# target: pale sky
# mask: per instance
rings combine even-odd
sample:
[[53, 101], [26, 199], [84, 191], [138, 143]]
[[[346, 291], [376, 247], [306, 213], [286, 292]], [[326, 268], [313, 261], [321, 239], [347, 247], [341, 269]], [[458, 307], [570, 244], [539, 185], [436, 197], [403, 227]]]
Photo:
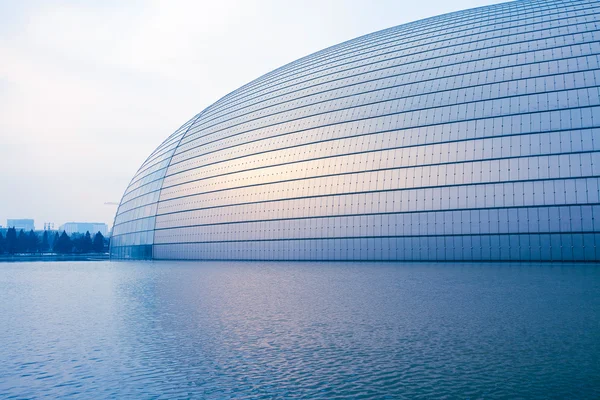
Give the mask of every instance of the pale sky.
[[34, 218], [38, 229], [47, 221], [57, 225], [70, 221], [112, 223], [117, 206], [106, 206], [103, 202], [119, 202], [131, 178], [148, 155], [170, 134], [194, 115], [232, 90], [278, 67], [326, 47], [378, 30], [442, 13], [496, 3], [489, 0], [359, 0], [308, 0], [295, 2], [282, 0], [230, 0], [208, 1], [42, 0], [38, 1], [0, 0], [0, 225], [5, 226], [7, 218]]

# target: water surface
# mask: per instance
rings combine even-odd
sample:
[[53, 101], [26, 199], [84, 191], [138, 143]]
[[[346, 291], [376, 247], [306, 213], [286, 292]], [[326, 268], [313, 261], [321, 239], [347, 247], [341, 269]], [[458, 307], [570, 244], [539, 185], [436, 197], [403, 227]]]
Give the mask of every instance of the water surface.
[[378, 263], [110, 262], [4, 263], [0, 265], [0, 398], [242, 398], [600, 398], [600, 266], [593, 265], [541, 264]]

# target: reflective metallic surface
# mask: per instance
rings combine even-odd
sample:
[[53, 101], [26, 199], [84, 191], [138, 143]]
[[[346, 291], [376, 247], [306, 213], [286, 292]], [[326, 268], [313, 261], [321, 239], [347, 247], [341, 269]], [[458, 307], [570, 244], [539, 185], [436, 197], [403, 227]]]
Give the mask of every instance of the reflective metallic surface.
[[600, 3], [595, 0], [569, 1], [565, 0], [513, 2], [448, 14], [384, 30], [334, 46], [277, 69], [227, 95], [191, 119], [161, 144], [140, 168], [125, 193], [117, 213], [111, 244], [112, 258], [320, 260], [600, 260], [600, 41]]

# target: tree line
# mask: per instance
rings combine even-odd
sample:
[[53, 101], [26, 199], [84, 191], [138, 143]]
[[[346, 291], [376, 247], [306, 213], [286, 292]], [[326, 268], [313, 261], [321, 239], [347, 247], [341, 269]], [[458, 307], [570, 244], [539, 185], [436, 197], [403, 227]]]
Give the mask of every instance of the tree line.
[[9, 228], [6, 232], [5, 237], [0, 231], [0, 254], [35, 253], [41, 253], [52, 252], [60, 254], [105, 253], [108, 245], [107, 241], [99, 231], [92, 237], [88, 230], [85, 235], [75, 233], [70, 236], [64, 231], [60, 235], [57, 231], [52, 237], [48, 231], [44, 231], [41, 238], [32, 230], [27, 233], [21, 230], [17, 233], [16, 228]]

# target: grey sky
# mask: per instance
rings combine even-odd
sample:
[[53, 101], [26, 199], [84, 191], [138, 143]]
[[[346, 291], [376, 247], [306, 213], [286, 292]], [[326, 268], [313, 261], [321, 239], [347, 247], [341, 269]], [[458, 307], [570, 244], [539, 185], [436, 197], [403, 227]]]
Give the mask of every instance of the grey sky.
[[415, 1], [395, 0], [311, 0], [295, 2], [281, 0], [159, 1], [67, 1], [55, 0], [33, 1], [0, 1], [0, 225], [6, 225], [6, 218], [35, 218], [38, 229], [46, 222], [97, 221], [111, 223], [117, 207], [103, 205], [105, 201], [119, 201], [130, 179], [149, 153], [171, 133], [195, 114], [227, 93], [273, 69], [323, 48], [378, 30], [434, 15], [499, 2], [487, 0], [429, 0]]

